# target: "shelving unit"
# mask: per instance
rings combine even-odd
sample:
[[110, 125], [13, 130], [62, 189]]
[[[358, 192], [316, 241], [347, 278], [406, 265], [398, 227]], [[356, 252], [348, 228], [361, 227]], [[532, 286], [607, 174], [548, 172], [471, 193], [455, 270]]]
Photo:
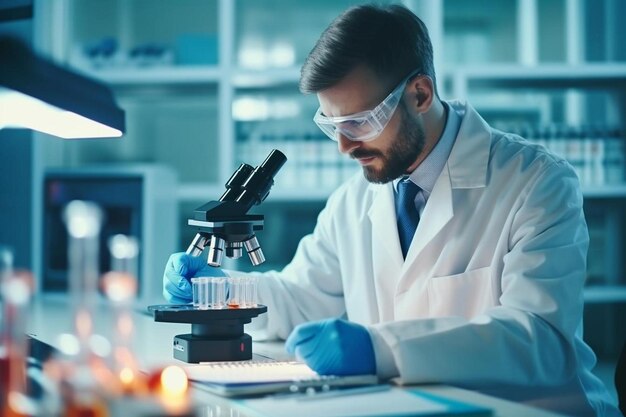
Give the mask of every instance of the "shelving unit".
[[587, 187], [588, 188], [583, 187], [582, 191], [584, 198], [589, 200], [596, 199], [622, 199], [626, 198], [626, 185], [603, 185], [605, 186]]
[[155, 67], [141, 68], [124, 68], [93, 70], [82, 69], [83, 73], [117, 88], [127, 86], [166, 85], [191, 86], [199, 84], [209, 84], [218, 83], [223, 78], [223, 74], [220, 68], [216, 66], [188, 66], [190, 67], [172, 68]]
[[621, 303], [626, 301], [626, 288], [623, 286], [590, 286], [585, 288], [584, 293], [584, 299], [587, 304], [597, 304], [617, 302]]
[[[317, 105], [315, 97], [302, 97], [297, 90], [301, 63], [323, 29], [340, 11], [357, 2], [353, 0], [305, 2], [286, 0], [151, 0], [149, 16], [137, 12], [148, 5], [146, 0], [63, 0], [42, 3], [51, 19], [39, 23], [39, 47], [64, 64], [75, 61], [80, 46], [107, 36], [116, 37], [124, 50], [151, 41], [175, 45], [180, 35], [192, 32], [217, 37], [217, 64], [181, 65], [93, 69], [82, 65], [79, 69], [111, 85], [128, 114], [128, 134], [125, 142], [72, 144], [44, 141], [37, 145], [46, 157], [42, 168], [79, 166], [96, 162], [131, 161], [166, 163], [179, 171], [180, 186], [176, 197], [180, 205], [181, 231], [190, 209], [221, 194], [225, 182], [241, 160], [256, 166], [265, 157], [265, 147], [274, 146], [288, 150], [290, 161], [276, 178], [276, 184], [268, 200], [274, 211], [300, 204], [312, 224], [322, 203], [354, 166], [331, 148], [335, 146], [317, 132], [311, 119]], [[618, 42], [604, 44], [600, 54], [594, 31], [607, 27], [606, 42], [623, 29], [617, 20], [624, 8], [621, 2], [573, 0], [494, 0], [470, 3], [463, 0], [405, 0], [406, 4], [425, 20], [432, 38], [441, 97], [467, 99], [491, 122], [529, 120], [533, 123], [601, 124], [621, 124], [626, 107], [626, 48]], [[593, 257], [595, 248], [611, 248], [600, 264], [611, 270], [605, 288], [589, 288], [584, 297], [591, 303], [625, 301], [626, 267], [621, 256], [625, 232], [626, 183], [582, 187], [590, 222]], [[316, 163], [301, 157], [315, 153], [323, 155], [318, 170], [336, 172], [330, 178], [312, 170]], [[274, 227], [285, 234], [283, 240], [297, 241], [300, 236], [281, 226]], [[589, 21], [590, 16], [612, 25]], [[188, 238], [183, 231], [181, 248]]]

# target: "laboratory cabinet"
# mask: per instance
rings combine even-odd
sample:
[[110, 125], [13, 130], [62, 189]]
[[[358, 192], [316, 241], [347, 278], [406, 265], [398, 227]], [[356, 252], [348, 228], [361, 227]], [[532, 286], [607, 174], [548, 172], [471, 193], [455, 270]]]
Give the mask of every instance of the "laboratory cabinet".
[[[337, 152], [336, 145], [318, 130], [311, 119], [318, 105], [315, 97], [301, 95], [298, 90], [299, 68], [321, 32], [340, 11], [360, 1], [226, 0], [62, 0], [38, 3], [37, 46], [53, 58], [110, 84], [127, 113], [128, 132], [124, 140], [76, 142], [41, 141], [42, 167], [73, 167], [112, 162], [160, 163], [168, 165], [178, 172], [179, 184], [175, 197], [179, 201], [180, 249], [185, 248], [191, 236], [184, 224], [194, 207], [221, 195], [225, 182], [241, 161], [257, 166], [273, 147], [282, 150], [290, 159], [275, 179], [275, 185], [262, 210], [268, 217], [264, 236], [270, 266], [281, 267], [301, 236], [311, 230], [327, 196], [360, 167]], [[626, 190], [623, 122], [626, 109], [626, 43], [626, 28], [619, 20], [626, 12], [626, 2], [610, 0], [407, 0], [403, 3], [418, 13], [428, 26], [434, 46], [438, 88], [441, 98], [468, 100], [494, 127], [517, 132], [567, 157], [580, 175], [591, 239], [586, 300], [591, 305], [601, 305], [616, 314], [611, 306], [626, 302], [626, 272], [624, 252]], [[246, 268], [246, 260], [236, 266]]]

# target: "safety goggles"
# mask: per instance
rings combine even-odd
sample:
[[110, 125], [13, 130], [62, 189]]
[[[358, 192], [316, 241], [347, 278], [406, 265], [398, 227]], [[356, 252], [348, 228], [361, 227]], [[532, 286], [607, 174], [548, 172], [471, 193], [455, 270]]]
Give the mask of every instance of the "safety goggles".
[[417, 75], [419, 75], [419, 71], [414, 71], [401, 81], [399, 85], [377, 106], [373, 109], [346, 116], [330, 117], [323, 115], [320, 107], [317, 111], [314, 117], [314, 122], [331, 140], [338, 141], [337, 132], [352, 141], [369, 141], [374, 139], [380, 135], [389, 122], [399, 103], [407, 83], [411, 79]]

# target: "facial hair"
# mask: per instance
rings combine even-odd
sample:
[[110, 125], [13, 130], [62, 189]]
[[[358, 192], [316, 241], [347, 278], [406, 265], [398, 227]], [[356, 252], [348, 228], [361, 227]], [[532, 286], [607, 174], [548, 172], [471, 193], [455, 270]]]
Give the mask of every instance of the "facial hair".
[[361, 158], [371, 156], [379, 157], [383, 162], [382, 168], [378, 169], [371, 166], [363, 166], [363, 172], [365, 177], [369, 182], [382, 184], [387, 183], [406, 174], [408, 169], [417, 159], [422, 152], [425, 146], [425, 135], [423, 126], [411, 116], [402, 101], [397, 109], [401, 111], [401, 122], [398, 135], [393, 143], [387, 152], [377, 151], [369, 151], [357, 149], [350, 155], [355, 158]]

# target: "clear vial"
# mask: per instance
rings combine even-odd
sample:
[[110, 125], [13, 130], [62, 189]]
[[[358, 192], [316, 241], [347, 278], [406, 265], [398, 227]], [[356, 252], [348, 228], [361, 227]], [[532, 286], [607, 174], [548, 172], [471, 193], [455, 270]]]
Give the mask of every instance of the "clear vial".
[[191, 278], [192, 290], [192, 304], [194, 308], [199, 308], [199, 278], [195, 277]]
[[228, 308], [241, 308], [242, 306], [241, 304], [243, 292], [242, 289], [242, 279], [238, 277], [231, 277], [228, 279], [229, 287]]
[[226, 305], [226, 278], [211, 278], [211, 294], [212, 298], [211, 303], [211, 308], [216, 309], [223, 309]]
[[244, 302], [246, 308], [253, 308], [257, 306], [257, 283], [258, 278], [254, 276], [249, 276], [245, 278], [244, 292], [245, 296], [245, 304]]
[[210, 308], [210, 293], [209, 295], [210, 289], [210, 277], [199, 277], [198, 282], [198, 309], [205, 310]]

